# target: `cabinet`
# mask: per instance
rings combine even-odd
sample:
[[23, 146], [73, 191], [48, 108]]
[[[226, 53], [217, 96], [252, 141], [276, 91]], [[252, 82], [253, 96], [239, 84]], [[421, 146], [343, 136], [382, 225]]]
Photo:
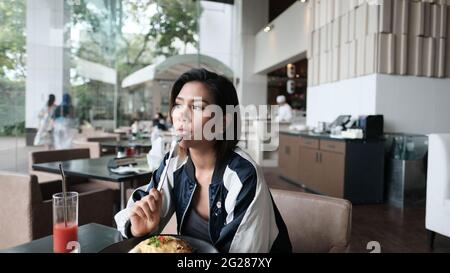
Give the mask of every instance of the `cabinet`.
[[280, 135], [279, 158], [279, 165], [284, 176], [291, 180], [295, 181], [299, 180], [299, 169], [297, 164], [300, 160], [300, 146], [298, 142], [298, 138], [294, 136], [284, 135]]
[[303, 186], [313, 192], [339, 198], [345, 198], [354, 203], [383, 203], [384, 177], [384, 147], [383, 140], [366, 141], [362, 140], [339, 140], [326, 137], [312, 137], [305, 135], [286, 134], [282, 133], [280, 137], [280, 148], [279, 152], [281, 176], [292, 182]]
[[[309, 148], [305, 147], [300, 147], [300, 159], [301, 160], [297, 161], [299, 173], [297, 181], [301, 183], [306, 183], [309, 185], [317, 185], [319, 182], [318, 171], [319, 173], [318, 157], [318, 153], [316, 149]], [[302, 184], [303, 187], [308, 185]]]
[[336, 197], [344, 197], [344, 180], [345, 160], [345, 155], [333, 152], [320, 151], [319, 156], [320, 172], [317, 173], [320, 175], [319, 179], [320, 183], [318, 185], [318, 192], [323, 192], [328, 195]]
[[344, 181], [345, 155], [342, 153], [332, 152], [324, 150], [301, 146], [300, 152], [299, 169], [298, 181], [302, 182], [304, 186], [308, 187], [310, 190], [328, 195], [330, 196], [343, 198], [344, 194]]

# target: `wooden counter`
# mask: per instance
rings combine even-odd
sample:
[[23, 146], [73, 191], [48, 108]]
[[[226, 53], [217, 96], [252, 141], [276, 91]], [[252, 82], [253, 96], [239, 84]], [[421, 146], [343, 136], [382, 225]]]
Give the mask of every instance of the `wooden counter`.
[[328, 135], [321, 135], [305, 133], [280, 132], [279, 163], [280, 172], [282, 177], [294, 183], [301, 185], [314, 192], [334, 197], [347, 199], [353, 203], [382, 203], [384, 187], [384, 140], [352, 140], [332, 138]]

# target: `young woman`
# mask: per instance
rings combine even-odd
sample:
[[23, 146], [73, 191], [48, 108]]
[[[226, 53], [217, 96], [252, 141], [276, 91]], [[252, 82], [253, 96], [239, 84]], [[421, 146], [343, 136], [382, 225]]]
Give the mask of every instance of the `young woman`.
[[[239, 135], [237, 130], [239, 114], [226, 113], [227, 106], [239, 106], [238, 97], [233, 84], [226, 78], [203, 69], [193, 69], [182, 75], [175, 83], [171, 92], [170, 105], [171, 117], [176, 133], [185, 137], [179, 144], [178, 154], [168, 161], [168, 154], [153, 176], [150, 184], [135, 191], [128, 202], [127, 208], [119, 212], [115, 217], [118, 228], [125, 237], [137, 237], [160, 233], [175, 212], [179, 234], [198, 238], [209, 242], [221, 252], [288, 252], [292, 249], [286, 227], [273, 201], [260, 169], [247, 154], [237, 147]], [[209, 114], [207, 108], [212, 105], [218, 106], [223, 112], [223, 129], [217, 127], [214, 134], [223, 136], [212, 140], [204, 135], [204, 129], [207, 123], [218, 116]], [[169, 161], [167, 180], [160, 193], [156, 188], [160, 181], [163, 170]], [[231, 139], [225, 137], [228, 130], [234, 130]], [[200, 132], [200, 138], [194, 136]]]
[[49, 94], [48, 100], [46, 104], [40, 112], [38, 116], [39, 120], [39, 127], [36, 136], [34, 140], [34, 145], [38, 146], [39, 145], [45, 145], [46, 149], [48, 150], [53, 148], [53, 139], [52, 135], [53, 125], [53, 119], [52, 117], [56, 107], [55, 102], [55, 95]]

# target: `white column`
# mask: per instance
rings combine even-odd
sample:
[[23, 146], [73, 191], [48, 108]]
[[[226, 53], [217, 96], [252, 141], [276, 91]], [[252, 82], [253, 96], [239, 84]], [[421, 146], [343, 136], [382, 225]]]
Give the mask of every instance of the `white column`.
[[161, 93], [163, 89], [161, 85], [158, 81], [150, 81], [145, 84], [145, 92], [149, 94], [150, 107], [151, 111], [152, 117], [159, 112], [161, 112], [161, 104], [162, 102]]
[[268, 22], [268, 0], [236, 0], [234, 5], [235, 7], [234, 14], [235, 18], [234, 45], [233, 69], [235, 74], [235, 82], [239, 98], [241, 105], [247, 105], [254, 104], [256, 105], [267, 104], [267, 75], [262, 75], [254, 74], [255, 40], [256, 33], [262, 29]]
[[44, 105], [47, 100], [49, 94], [55, 94], [57, 103], [61, 102], [63, 92], [69, 92], [70, 85], [69, 72], [70, 67], [69, 48], [63, 47], [68, 38], [69, 30], [65, 29], [70, 17], [65, 1], [57, 0], [27, 0], [27, 24], [26, 28], [27, 42], [27, 68], [26, 91], [26, 128], [37, 128], [38, 124], [38, 120], [37, 116], [39, 111]]
[[212, 57], [231, 67], [232, 51], [233, 39], [232, 34], [233, 16], [233, 5], [226, 4], [207, 1], [200, 1], [203, 11], [199, 23], [199, 48], [200, 54]]

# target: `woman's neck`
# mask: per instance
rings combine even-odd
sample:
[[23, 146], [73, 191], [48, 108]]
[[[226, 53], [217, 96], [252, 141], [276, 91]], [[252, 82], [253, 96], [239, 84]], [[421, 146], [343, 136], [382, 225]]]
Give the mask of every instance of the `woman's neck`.
[[213, 170], [215, 167], [216, 160], [216, 156], [215, 151], [213, 147], [206, 147], [208, 148], [200, 149], [196, 149], [190, 148], [189, 150], [189, 154], [196, 169], [197, 170], [204, 171]]

